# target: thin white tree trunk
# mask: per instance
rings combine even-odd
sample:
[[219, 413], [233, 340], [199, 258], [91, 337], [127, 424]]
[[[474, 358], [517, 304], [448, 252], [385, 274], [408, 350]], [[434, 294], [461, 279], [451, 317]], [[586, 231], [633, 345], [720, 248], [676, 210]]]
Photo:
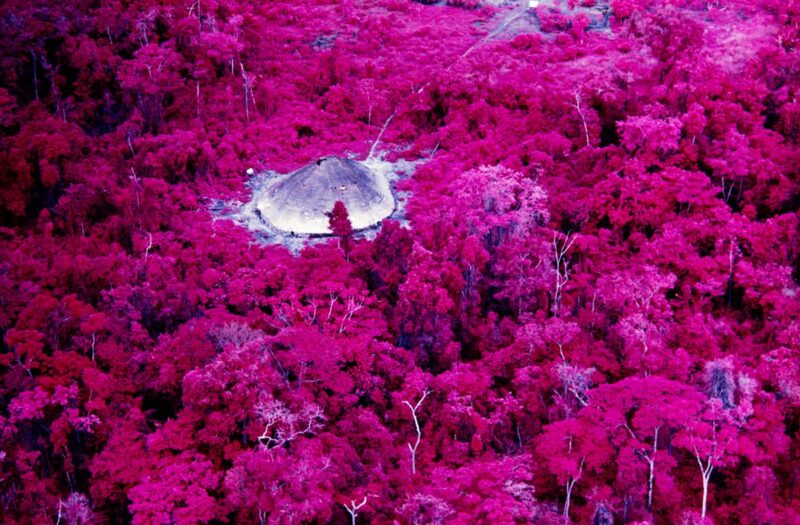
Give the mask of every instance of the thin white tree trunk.
[[417, 436], [414, 445], [407, 443], [410, 452], [411, 458], [412, 474], [416, 474], [416, 452], [422, 438], [421, 430], [417, 416], [417, 410], [430, 392], [426, 390], [419, 401], [414, 405], [407, 401], [403, 401], [409, 408], [411, 410]]
[[648, 458], [649, 468], [648, 491], [648, 510], [652, 510], [653, 493], [654, 485], [654, 477], [655, 457], [657, 452], [658, 438], [659, 431], [660, 427], [656, 425], [654, 433], [653, 452], [652, 457]]
[[707, 504], [709, 481], [714, 468], [714, 460], [716, 456], [708, 455], [704, 465], [699, 453], [696, 448], [694, 450], [698, 464], [700, 468], [701, 472], [703, 488], [701, 512], [701, 517], [704, 521], [707, 514]]
[[701, 517], [704, 521], [707, 513], [707, 504], [708, 490], [709, 478], [704, 475], [703, 478], [703, 488], [702, 503]]
[[566, 496], [563, 514], [566, 522], [569, 520], [569, 513], [571, 501], [571, 495], [574, 485], [576, 481], [574, 478], [570, 478], [567, 482], [566, 487]]
[[586, 457], [583, 457], [580, 463], [578, 472], [576, 476], [570, 476], [570, 477], [566, 484], [566, 496], [563, 515], [565, 520], [565, 524], [569, 522], [569, 514], [571, 502], [571, 496], [574, 486], [581, 477], [584, 463]]
[[351, 525], [356, 525], [356, 518], [358, 514], [358, 510], [360, 510], [367, 502], [368, 497], [366, 495], [363, 500], [360, 504], [356, 504], [354, 500], [351, 500], [351, 506], [343, 505], [351, 517]]

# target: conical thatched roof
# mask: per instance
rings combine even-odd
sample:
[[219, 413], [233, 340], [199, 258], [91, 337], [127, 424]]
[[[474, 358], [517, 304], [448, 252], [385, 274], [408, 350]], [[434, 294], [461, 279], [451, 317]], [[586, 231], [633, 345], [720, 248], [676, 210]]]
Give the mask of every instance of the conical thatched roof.
[[256, 205], [261, 217], [278, 230], [300, 234], [329, 234], [327, 213], [331, 211], [336, 201], [340, 200], [346, 205], [353, 228], [357, 230], [372, 226], [390, 215], [394, 211], [395, 203], [388, 181], [381, 175], [374, 173], [358, 161], [336, 157], [325, 157], [305, 166], [281, 179], [270, 186]]

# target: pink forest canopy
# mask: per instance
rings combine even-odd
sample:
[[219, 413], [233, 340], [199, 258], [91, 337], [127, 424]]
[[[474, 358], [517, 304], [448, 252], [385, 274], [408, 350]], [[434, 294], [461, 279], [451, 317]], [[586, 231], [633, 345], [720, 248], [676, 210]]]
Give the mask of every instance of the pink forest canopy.
[[[367, 524], [587, 524], [780, 525], [800, 522], [800, 269], [798, 231], [800, 148], [800, 4], [795, 1], [603, 0], [523, 2], [367, 0], [273, 2], [233, 0], [6, 0], [0, 11], [0, 522], [47, 524]], [[405, 221], [385, 220], [371, 240], [355, 230], [342, 201], [328, 213], [332, 236], [297, 253], [261, 241], [244, 227], [213, 214], [213, 202], [249, 199], [249, 173], [288, 173], [328, 155], [365, 159], [369, 153], [415, 162], [416, 170], [394, 188], [405, 200]]]

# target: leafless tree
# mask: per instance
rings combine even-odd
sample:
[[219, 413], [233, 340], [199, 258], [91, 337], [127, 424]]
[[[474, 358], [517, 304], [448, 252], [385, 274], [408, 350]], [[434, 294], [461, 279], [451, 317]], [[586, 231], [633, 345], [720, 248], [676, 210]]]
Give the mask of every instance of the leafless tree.
[[346, 310], [340, 322], [338, 333], [341, 334], [344, 332], [347, 325], [352, 319], [353, 315], [360, 310], [364, 308], [365, 302], [363, 298], [358, 299], [354, 296], [348, 296], [346, 304]]
[[573, 94], [575, 102], [569, 102], [568, 104], [577, 110], [582, 122], [584, 130], [585, 136], [586, 146], [590, 146], [590, 140], [588, 126], [585, 115], [582, 108], [582, 96], [580, 90], [576, 89]]
[[421, 441], [422, 434], [417, 414], [418, 408], [429, 394], [431, 392], [426, 390], [418, 402], [413, 405], [408, 401], [403, 401], [404, 404], [408, 406], [412, 413], [412, 415], [415, 426], [417, 436], [414, 444], [409, 443], [407, 444], [410, 451], [411, 456], [412, 474], [416, 474], [416, 452]]
[[569, 280], [570, 276], [570, 265], [567, 259], [567, 253], [575, 241], [575, 236], [568, 235], [562, 240], [559, 239], [559, 235], [555, 233], [552, 241], [553, 249], [553, 261], [555, 272], [555, 280], [553, 294], [553, 301], [552, 310], [555, 317], [559, 317], [563, 288]]
[[66, 500], [59, 499], [56, 521], [56, 525], [85, 525], [94, 522], [95, 517], [89, 499], [84, 495], [77, 492], [72, 492]]
[[242, 75], [244, 94], [244, 99], [246, 119], [247, 122], [250, 122], [250, 99], [252, 98], [253, 94], [251, 78], [246, 71], [242, 62], [240, 64], [241, 71]]
[[144, 259], [144, 263], [146, 264], [149, 257], [150, 250], [153, 248], [153, 238], [152, 233], [148, 232], [144, 232], [147, 234], [148, 239], [148, 243], [146, 247], [145, 248]]
[[300, 412], [293, 412], [281, 401], [274, 399], [269, 399], [258, 403], [256, 413], [265, 423], [265, 428], [258, 440], [262, 445], [269, 449], [282, 446], [305, 434], [314, 434], [321, 426], [321, 422], [325, 419], [320, 407], [311, 404], [304, 406]]
[[356, 504], [354, 500], [351, 500], [350, 506], [345, 504], [343, 505], [351, 517], [351, 525], [356, 525], [356, 518], [358, 514], [358, 510], [362, 508], [367, 502], [367, 497], [366, 495], [360, 504]]
[[701, 517], [704, 521], [707, 513], [707, 506], [708, 490], [710, 478], [715, 466], [714, 463], [718, 457], [716, 453], [716, 446], [714, 450], [703, 459], [698, 451], [696, 447], [694, 447], [694, 453], [700, 469], [702, 478], [702, 486], [703, 488], [702, 497]]
[[[658, 448], [658, 437], [660, 429], [660, 425], [654, 426], [654, 433], [652, 451], [648, 451], [644, 449], [639, 449], [635, 451], [636, 456], [646, 462], [649, 468], [647, 506], [648, 510], [652, 510], [653, 495], [654, 491], [655, 467], [655, 461]], [[638, 441], [638, 438], [631, 428], [626, 424], [621, 425], [627, 429], [633, 438]]]
[[246, 323], [236, 322], [231, 322], [215, 326], [209, 331], [209, 335], [215, 343], [218, 350], [223, 350], [226, 346], [230, 345], [236, 348], [240, 348], [246, 344], [256, 340], [264, 336], [262, 331], [250, 328]]
[[702, 481], [702, 493], [701, 516], [704, 523], [707, 512], [707, 506], [710, 478], [716, 466], [722, 458], [722, 450], [718, 444], [717, 420], [711, 422], [712, 434], [710, 446], [710, 450], [701, 454], [696, 445], [692, 435], [692, 448], [701, 473]]
[[572, 365], [565, 361], [556, 365], [556, 371], [564, 389], [563, 393], [563, 397], [574, 396], [581, 406], [588, 406], [588, 398], [585, 393], [592, 386], [591, 375], [595, 372], [595, 368], [579, 368], [578, 366]]
[[390, 115], [384, 123], [380, 131], [372, 145], [370, 149], [368, 154], [367, 159], [373, 159], [375, 150], [388, 126], [395, 115], [396, 111]]
[[563, 514], [565, 521], [569, 521], [569, 513], [570, 509], [572, 492], [575, 485], [582, 475], [583, 466], [585, 461], [585, 457], [582, 457], [580, 461], [579, 466], [578, 473], [574, 476], [570, 476], [566, 483], [566, 496]]

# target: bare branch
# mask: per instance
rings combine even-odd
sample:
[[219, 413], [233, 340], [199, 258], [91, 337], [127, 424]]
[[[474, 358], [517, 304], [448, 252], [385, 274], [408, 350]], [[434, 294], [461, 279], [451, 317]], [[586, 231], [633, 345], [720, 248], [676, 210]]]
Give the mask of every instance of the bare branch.
[[416, 452], [421, 440], [422, 435], [417, 413], [418, 408], [431, 391], [426, 390], [418, 402], [413, 405], [408, 401], [403, 401], [404, 404], [408, 406], [411, 411], [415, 426], [417, 436], [414, 445], [410, 443], [407, 444], [411, 454], [412, 474], [416, 474]]
[[363, 507], [367, 502], [368, 497], [366, 495], [360, 504], [356, 504], [354, 500], [351, 500], [350, 506], [343, 504], [343, 505], [350, 515], [351, 517], [351, 525], [356, 525], [356, 518], [358, 514], [357, 511]]
[[553, 315], [558, 318], [560, 309], [562, 293], [563, 288], [570, 279], [570, 266], [566, 256], [576, 238], [568, 233], [563, 242], [559, 242], [558, 233], [554, 234], [552, 243], [553, 247], [553, 261], [555, 268], [555, 278], [553, 298]]
[[587, 122], [584, 113], [582, 109], [582, 96], [579, 90], [576, 89], [573, 94], [575, 101], [574, 103], [570, 102], [568, 104], [572, 107], [576, 109], [579, 114], [583, 125], [585, 136], [586, 146], [589, 146], [590, 144], [589, 132]]

